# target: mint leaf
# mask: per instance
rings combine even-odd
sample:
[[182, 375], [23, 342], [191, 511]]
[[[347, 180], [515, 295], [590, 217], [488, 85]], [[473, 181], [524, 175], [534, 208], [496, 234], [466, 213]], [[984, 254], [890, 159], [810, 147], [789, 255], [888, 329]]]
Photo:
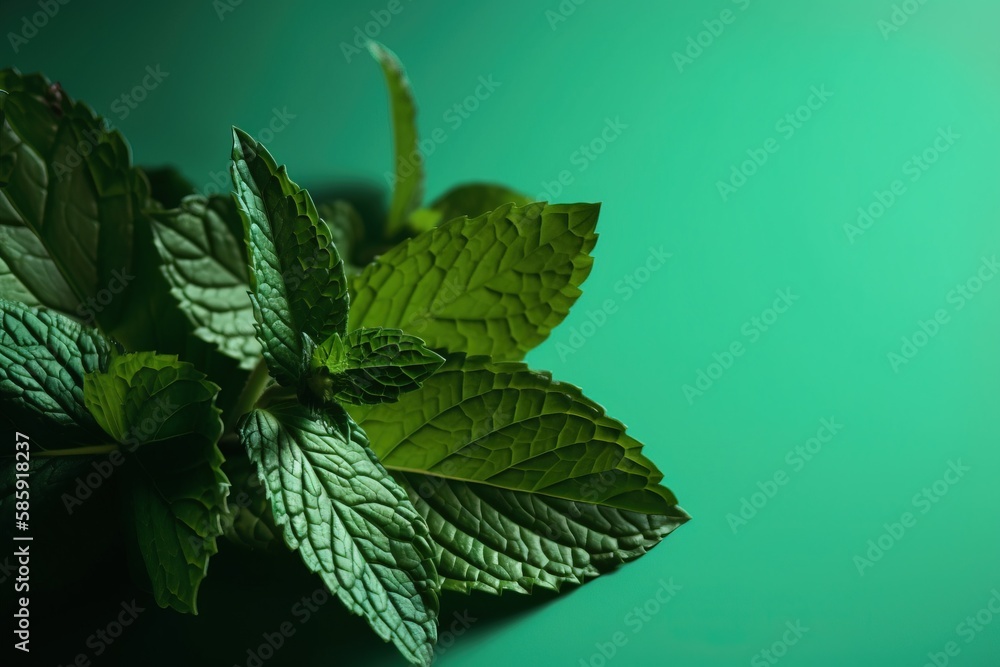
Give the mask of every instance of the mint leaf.
[[458, 217], [465, 216], [472, 218], [492, 211], [507, 203], [512, 203], [518, 206], [525, 206], [533, 202], [530, 198], [505, 186], [487, 183], [469, 183], [453, 187], [425, 208], [414, 210], [410, 216], [411, 227], [422, 232]]
[[131, 497], [127, 502], [134, 522], [135, 542], [132, 547], [138, 546], [158, 605], [186, 613], [197, 614], [198, 589], [207, 572], [210, 555], [217, 553], [216, 538], [222, 534], [221, 516], [225, 516], [228, 481], [221, 470], [223, 458], [217, 446], [208, 439], [193, 433], [161, 444], [139, 448], [127, 465], [126, 485]]
[[162, 263], [162, 271], [171, 286], [171, 292], [192, 324], [195, 335], [218, 348], [224, 354], [239, 361], [241, 369], [253, 369], [260, 356], [260, 347], [253, 330], [253, 307], [248, 297], [249, 283], [241, 220], [231, 198], [218, 196], [208, 198], [193, 195], [184, 198], [177, 209], [152, 213], [156, 244]]
[[222, 432], [220, 412], [213, 403], [219, 389], [190, 364], [178, 361], [176, 357], [145, 352], [113, 357], [106, 371], [86, 375], [84, 389], [87, 407], [110, 436], [127, 447], [126, 486], [135, 539], [131, 548], [139, 547], [158, 605], [197, 614], [197, 591], [207, 571], [209, 557], [217, 552], [216, 537], [222, 534], [221, 518], [226, 512], [227, 479], [221, 468], [223, 458], [216, 444]]
[[384, 326], [398, 328], [420, 336], [429, 347], [477, 355], [490, 355], [496, 360], [517, 360], [547, 337], [552, 329], [562, 321], [581, 292], [579, 286], [591, 271], [599, 204], [548, 205], [537, 203], [522, 207], [506, 205], [474, 219], [458, 218], [402, 243], [369, 264], [352, 282], [351, 328]]
[[15, 69], [0, 70], [0, 87], [8, 92], [4, 101], [5, 122], [0, 130], [0, 169], [6, 184], [0, 192], [0, 255], [9, 283], [13, 278], [41, 304], [63, 313], [79, 317], [93, 313], [104, 332], [113, 330], [126, 307], [123, 299], [102, 300], [95, 309], [93, 300], [109, 290], [123, 288], [121, 276], [131, 271], [133, 229], [148, 198], [148, 185], [142, 173], [131, 166], [129, 147], [118, 132], [105, 131], [100, 120], [87, 105], [77, 102], [40, 75], [20, 75]]
[[228, 457], [223, 466], [223, 470], [231, 484], [230, 496], [227, 515], [223, 517], [223, 529], [225, 537], [235, 544], [250, 550], [268, 550], [276, 545], [280, 547], [280, 531], [275, 525], [265, 489], [247, 455], [245, 452]]
[[394, 177], [393, 193], [384, 234], [387, 239], [394, 238], [402, 231], [410, 213], [419, 206], [423, 195], [423, 158], [419, 147], [416, 125], [416, 109], [409, 81], [403, 67], [394, 53], [379, 43], [371, 41], [367, 44], [372, 55], [380, 64], [388, 87], [394, 142]]
[[100, 432], [85, 403], [84, 382], [86, 374], [99, 370], [107, 364], [111, 351], [109, 343], [96, 331], [85, 328], [57, 313], [41, 308], [34, 308], [0, 298], [0, 396], [5, 412], [12, 411], [8, 416], [15, 420], [22, 416], [51, 425], [53, 431], [77, 427], [96, 435]]
[[548, 374], [535, 372], [518, 363], [492, 363], [488, 359], [453, 356], [417, 391], [403, 396], [397, 404], [353, 407], [350, 411], [369, 433], [376, 456], [407, 486], [417, 508], [426, 519], [439, 550], [439, 570], [447, 589], [497, 592], [506, 589], [528, 593], [534, 585], [557, 589], [564, 582], [580, 583], [619, 563], [641, 555], [687, 518], [671, 492], [659, 484], [663, 474], [641, 453], [642, 445], [625, 433], [625, 428], [572, 385], [553, 381]]
[[221, 436], [222, 426], [218, 410], [212, 403], [219, 389], [190, 364], [178, 361], [175, 356], [141, 352], [112, 357], [104, 371], [90, 373], [84, 379], [84, 397], [87, 408], [104, 430], [118, 442], [128, 444], [146, 444], [194, 433], [213, 443]]
[[355, 329], [343, 340], [336, 334], [315, 349], [312, 360], [313, 375], [311, 382], [315, 393], [326, 400], [358, 404], [390, 402], [398, 400], [400, 394], [417, 389], [445, 360], [424, 346], [422, 340], [396, 329]]
[[325, 412], [314, 411], [292, 401], [249, 413], [241, 428], [241, 437], [269, 492], [274, 518], [291, 550], [298, 550], [308, 568], [318, 574], [349, 610], [364, 617], [381, 638], [391, 641], [412, 664], [429, 665], [436, 636], [437, 594], [438, 586], [427, 527], [399, 485], [390, 477], [369, 448], [365, 433], [336, 404]]
[[284, 167], [278, 168], [266, 150], [244, 132], [234, 128], [233, 164], [231, 170], [249, 254], [251, 297], [257, 322], [257, 336], [270, 371], [281, 385], [297, 384], [312, 351], [308, 346], [327, 339], [333, 333], [345, 335], [349, 300], [344, 265], [333, 242], [330, 229], [320, 217], [309, 194], [290, 180]]

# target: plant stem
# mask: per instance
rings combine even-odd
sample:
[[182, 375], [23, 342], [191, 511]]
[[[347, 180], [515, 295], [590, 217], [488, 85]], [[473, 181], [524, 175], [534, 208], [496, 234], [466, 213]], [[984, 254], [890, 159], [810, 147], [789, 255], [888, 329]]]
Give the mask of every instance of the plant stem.
[[76, 456], [102, 454], [109, 453], [119, 449], [119, 445], [115, 444], [106, 444], [75, 448], [56, 450], [48, 450], [31, 453], [34, 457]]
[[225, 432], [229, 433], [234, 429], [238, 420], [252, 409], [264, 391], [270, 378], [265, 361], [261, 359], [248, 378], [242, 391], [225, 424]]

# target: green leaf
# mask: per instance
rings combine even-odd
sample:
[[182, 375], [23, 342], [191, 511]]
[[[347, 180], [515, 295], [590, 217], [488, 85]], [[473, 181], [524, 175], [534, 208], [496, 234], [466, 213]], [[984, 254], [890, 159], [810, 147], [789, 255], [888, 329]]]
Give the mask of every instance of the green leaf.
[[384, 469], [369, 448], [365, 433], [335, 404], [325, 414], [290, 401], [250, 413], [242, 426], [241, 437], [271, 499], [273, 514], [288, 546], [300, 553], [309, 570], [316, 572], [349, 610], [364, 617], [381, 638], [392, 641], [411, 664], [430, 665], [436, 636], [437, 594], [438, 586], [427, 528], [402, 489]]
[[194, 328], [195, 335], [218, 348], [222, 353], [240, 362], [240, 368], [251, 370], [260, 358], [261, 348], [255, 336], [253, 306], [248, 296], [249, 282], [240, 217], [232, 200], [228, 197], [215, 196], [207, 198], [193, 195], [184, 198], [179, 208], [151, 213], [157, 249], [162, 260], [161, 270], [171, 286], [171, 292]]
[[188, 196], [195, 194], [194, 188], [186, 178], [176, 169], [172, 167], [152, 168], [143, 169], [149, 183], [151, 197], [161, 209], [179, 208], [183, 199]]
[[593, 204], [549, 205], [538, 203], [523, 207], [506, 205], [474, 219], [458, 218], [396, 246], [366, 267], [362, 274], [352, 279], [351, 329], [380, 326], [398, 328], [419, 335], [429, 347], [477, 355], [490, 355], [496, 360], [517, 360], [543, 340], [562, 321], [581, 292], [579, 286], [590, 273], [593, 260], [589, 254], [596, 242], [595, 228], [600, 205]]
[[367, 44], [372, 55], [380, 64], [388, 87], [394, 142], [394, 177], [393, 193], [384, 234], [386, 239], [392, 239], [402, 231], [410, 213], [420, 205], [423, 195], [423, 158], [419, 147], [416, 125], [416, 109], [409, 80], [397, 56], [383, 45], [370, 40]]
[[563, 582], [580, 583], [622, 562], [638, 557], [687, 519], [670, 490], [659, 485], [663, 475], [641, 452], [642, 445], [626, 434], [625, 427], [572, 385], [553, 381], [548, 374], [535, 372], [518, 363], [492, 363], [488, 359], [454, 356], [418, 390], [402, 397], [396, 405], [358, 406], [350, 411], [369, 433], [375, 454], [408, 488], [415, 505], [427, 521], [439, 550], [439, 571], [447, 589], [528, 592], [536, 585], [557, 590]]
[[518, 206], [525, 206], [533, 202], [530, 198], [505, 186], [487, 183], [469, 183], [453, 187], [425, 208], [415, 210], [410, 216], [411, 227], [420, 232], [425, 231], [458, 217], [465, 216], [472, 218], [492, 211], [507, 203], [512, 203]]
[[193, 433], [213, 443], [221, 436], [222, 426], [218, 410], [213, 403], [219, 388], [190, 364], [178, 361], [176, 356], [142, 352], [120, 355], [112, 358], [105, 371], [89, 373], [84, 379], [84, 397], [87, 408], [104, 430], [118, 442], [133, 445], [153, 443]]
[[331, 401], [359, 404], [394, 402], [403, 393], [417, 389], [445, 360], [425, 347], [422, 340], [396, 329], [355, 329], [343, 340], [336, 334], [315, 349], [312, 361], [313, 376], [310, 381], [316, 394]]
[[52, 430], [64, 429], [66, 438], [78, 427], [99, 437], [100, 432], [85, 403], [84, 388], [85, 376], [106, 366], [111, 350], [109, 343], [97, 332], [82, 326], [57, 313], [41, 308], [33, 308], [0, 298], [0, 396], [5, 412], [14, 411], [10, 416], [15, 422], [20, 416], [51, 425]]
[[128, 503], [134, 522], [135, 538], [152, 585], [154, 596], [159, 606], [172, 608], [180, 612], [196, 614], [198, 589], [207, 572], [210, 556], [218, 552], [216, 539], [222, 532], [221, 518], [227, 514], [226, 501], [228, 481], [221, 469], [223, 458], [218, 448], [209, 438], [194, 433], [162, 443], [138, 448], [127, 465], [126, 485], [130, 492]]
[[0, 271], [9, 285], [14, 278], [21, 285], [5, 296], [28, 291], [38, 302], [60, 312], [80, 317], [94, 317], [104, 332], [114, 329], [125, 307], [124, 299], [112, 298], [123, 289], [123, 278], [131, 269], [134, 224], [148, 198], [148, 185], [142, 172], [132, 167], [129, 148], [118, 131], [105, 131], [101, 120], [84, 104], [72, 100], [63, 90], [39, 75], [20, 75], [15, 69], [0, 70], [0, 88], [9, 91], [4, 102], [5, 121], [0, 131], [0, 168], [7, 183], [0, 192]]
[[270, 371], [279, 382], [287, 386], [297, 384], [312, 351], [308, 346], [326, 340], [333, 333], [345, 335], [349, 300], [344, 265], [333, 242], [330, 229], [320, 217], [309, 194], [290, 180], [284, 167], [278, 168], [266, 150], [244, 132], [234, 128], [233, 164], [231, 169], [249, 253], [251, 297], [257, 322], [257, 336]]
[[280, 532], [274, 522], [265, 488], [259, 478], [256, 470], [245, 452], [228, 457], [222, 469], [232, 484], [228, 503], [228, 513], [223, 519], [223, 528], [225, 537], [235, 544], [251, 550], [267, 550], [279, 544]]
[[221, 518], [226, 512], [227, 479], [221, 469], [223, 458], [216, 444], [222, 432], [220, 412], [213, 403], [219, 388], [193, 367], [170, 356], [144, 352], [113, 357], [106, 371], [88, 374], [85, 379], [85, 402], [97, 421], [116, 441], [127, 447], [126, 486], [130, 495], [126, 503], [134, 522], [135, 537], [158, 604], [186, 613], [197, 613], [197, 591], [207, 571], [209, 557], [217, 551], [216, 537], [222, 534]]

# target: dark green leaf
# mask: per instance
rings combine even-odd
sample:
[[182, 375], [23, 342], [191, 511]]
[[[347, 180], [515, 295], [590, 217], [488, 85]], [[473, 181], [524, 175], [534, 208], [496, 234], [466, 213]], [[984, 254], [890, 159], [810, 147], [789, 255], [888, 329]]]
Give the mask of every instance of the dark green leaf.
[[437, 596], [438, 586], [427, 528], [402, 489], [384, 469], [369, 448], [364, 432], [336, 404], [326, 413], [313, 411], [296, 403], [284, 403], [250, 413], [242, 427], [241, 437], [269, 492], [274, 518], [290, 548], [298, 550], [309, 569], [320, 575], [330, 590], [355, 614], [363, 615], [379, 636], [392, 641], [411, 664], [430, 665], [436, 634]]
[[423, 194], [423, 159], [420, 151], [416, 126], [416, 109], [409, 81], [403, 68], [396, 55], [384, 46], [375, 42], [369, 42], [369, 50], [382, 68], [388, 86], [394, 141], [394, 177], [393, 194], [385, 230], [385, 238], [393, 238], [402, 230], [410, 213], [420, 205]]
[[234, 129], [232, 174], [249, 253], [251, 296], [258, 325], [257, 335], [270, 371], [281, 384], [297, 384], [312, 351], [308, 346], [325, 340], [333, 333], [345, 335], [349, 300], [343, 263], [332, 240], [331, 230], [319, 216], [309, 194], [290, 180], [284, 167], [278, 168], [266, 150], [244, 132]]
[[280, 533], [274, 522], [265, 488], [247, 454], [244, 452], [229, 456], [223, 466], [223, 471], [232, 484], [228, 501], [228, 513], [223, 519], [224, 536], [234, 543], [251, 550], [267, 550], [279, 545]]
[[0, 193], [0, 258], [5, 266], [0, 271], [8, 285], [15, 279], [21, 284], [5, 296], [28, 292], [40, 303], [65, 314], [95, 320], [105, 332], [116, 327], [125, 305], [123, 299], [113, 298], [124, 289], [132, 264], [133, 228], [148, 198], [148, 185], [143, 174], [131, 166], [129, 149], [119, 132], [106, 130], [88, 106], [75, 101], [40, 75], [21, 76], [15, 69], [0, 70], [0, 87], [9, 92], [4, 103], [5, 122], [0, 130], [0, 168], [7, 183]]
[[227, 514], [226, 501], [229, 483], [221, 469], [223, 458], [217, 446], [206, 436], [192, 434], [137, 449], [127, 464], [126, 484], [130, 492], [128, 506], [134, 520], [135, 536], [158, 604], [185, 613], [197, 614], [197, 595], [200, 584], [206, 575], [210, 556], [217, 553], [216, 538], [222, 534], [221, 518]]
[[216, 444], [223, 430], [219, 410], [213, 403], [219, 389], [189, 363], [179, 362], [175, 357], [144, 352], [113, 357], [106, 371], [88, 374], [85, 379], [85, 397], [88, 408], [107, 433], [124, 446], [129, 455], [127, 470], [128, 506], [135, 523], [135, 535], [158, 605], [187, 613], [197, 613], [197, 591], [207, 571], [209, 557], [217, 551], [216, 537], [222, 534], [221, 518], [226, 512], [227, 480], [221, 469], [223, 458]]
[[457, 357], [453, 357], [417, 391], [403, 396], [397, 404], [351, 408], [351, 412], [371, 435], [373, 448], [384, 465], [406, 484], [419, 511], [425, 516], [440, 553], [439, 569], [447, 589], [498, 592], [504, 589], [527, 592], [535, 585], [557, 589], [563, 582], [580, 583], [617, 564], [639, 556], [687, 519], [670, 490], [659, 485], [663, 475], [641, 452], [642, 445], [625, 433], [625, 428], [572, 385], [557, 382], [518, 363], [493, 363], [486, 359]]
[[422, 340], [396, 329], [375, 328], [354, 330], [343, 340], [336, 334], [315, 349], [311, 366], [314, 374], [311, 380], [315, 394], [330, 401], [360, 404], [391, 402], [398, 400], [400, 394], [417, 389], [445, 360], [425, 347]]
[[12, 419], [22, 416], [67, 430], [67, 438], [76, 427], [98, 434], [99, 430], [85, 403], [84, 392], [84, 379], [87, 374], [101, 369], [107, 364], [111, 349], [107, 341], [97, 332], [82, 326], [55, 312], [0, 299], [0, 398], [6, 411], [13, 410]]
[[399, 328], [420, 336], [430, 348], [492, 356], [495, 360], [517, 360], [547, 337], [552, 329], [563, 320], [580, 293], [579, 286], [589, 274], [593, 261], [589, 254], [596, 242], [595, 228], [600, 205], [590, 204], [550, 205], [538, 203], [523, 207], [506, 205], [474, 219], [458, 218], [398, 245], [367, 266], [362, 274], [352, 279], [351, 329], [381, 326]]
[[184, 199], [179, 208], [152, 213], [156, 245], [163, 263], [161, 268], [171, 287], [171, 291], [194, 328], [195, 335], [215, 346], [224, 354], [239, 361], [242, 369], [251, 370], [260, 358], [260, 345], [255, 336], [253, 307], [248, 296], [249, 282], [240, 218], [231, 198], [218, 196], [208, 198], [192, 195]]

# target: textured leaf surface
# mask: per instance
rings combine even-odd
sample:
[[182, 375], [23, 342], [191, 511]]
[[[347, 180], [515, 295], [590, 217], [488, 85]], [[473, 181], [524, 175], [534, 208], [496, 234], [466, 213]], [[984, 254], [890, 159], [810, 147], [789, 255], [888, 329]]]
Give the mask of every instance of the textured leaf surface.
[[379, 636], [392, 641], [410, 662], [429, 666], [436, 638], [437, 580], [433, 564], [433, 550], [425, 524], [402, 489], [382, 467], [369, 448], [364, 432], [336, 405], [323, 414], [291, 402], [252, 412], [242, 426], [241, 436], [269, 494], [275, 519], [289, 547], [299, 551], [309, 570], [318, 573], [331, 591], [355, 614], [363, 615]]
[[234, 543], [251, 550], [266, 550], [280, 544], [280, 530], [275, 526], [265, 488], [247, 454], [230, 455], [223, 465], [223, 471], [232, 484], [228, 504], [228, 513], [223, 519], [224, 536]]
[[335, 334], [345, 335], [349, 300], [344, 265], [333, 242], [330, 229], [319, 216], [310, 194], [290, 180], [284, 167], [278, 168], [266, 150], [244, 132], [234, 128], [232, 175], [249, 254], [251, 297], [257, 322], [257, 335], [270, 371], [281, 384], [292, 385], [298, 381], [308, 361], [304, 338], [317, 344]]
[[593, 260], [589, 254], [596, 242], [595, 228], [600, 205], [590, 204], [549, 205], [538, 203], [523, 207], [507, 205], [474, 219], [458, 218], [396, 246], [369, 265], [352, 280], [351, 329], [380, 326], [398, 328], [421, 337], [429, 347], [477, 355], [488, 355], [497, 360], [517, 360], [546, 337], [563, 320], [580, 294], [579, 286], [590, 273]]
[[228, 482], [221, 468], [223, 458], [216, 444], [223, 430], [219, 411], [213, 403], [219, 388], [193, 367], [170, 356], [143, 352], [112, 358], [106, 372], [91, 373], [85, 377], [85, 399], [89, 409], [108, 434], [126, 447], [128, 504], [135, 525], [135, 535], [158, 605], [187, 613], [197, 613], [197, 591], [207, 571], [209, 557], [217, 551], [216, 538], [222, 534], [221, 518], [225, 513]]
[[469, 183], [453, 187], [425, 208], [416, 210], [410, 216], [411, 225], [421, 232], [461, 216], [473, 218], [492, 211], [507, 203], [512, 203], [518, 206], [525, 206], [533, 202], [530, 198], [505, 186], [488, 183]]
[[394, 142], [394, 180], [393, 193], [384, 236], [391, 238], [396, 236], [403, 228], [410, 213], [420, 205], [423, 195], [423, 159], [418, 143], [416, 124], [416, 108], [408, 78], [396, 55], [382, 45], [375, 42], [369, 42], [369, 50], [381, 66], [388, 87]]
[[212, 404], [219, 388], [190, 364], [178, 361], [175, 356], [144, 352], [114, 356], [108, 364], [106, 371], [90, 373], [84, 379], [84, 396], [87, 407], [102, 428], [118, 442], [129, 444], [146, 444], [194, 433], [214, 443], [221, 435], [220, 411]]
[[[5, 121], [0, 129], [0, 169], [6, 184], [0, 191], [0, 259], [5, 267], [0, 272], [9, 287], [15, 279], [20, 286], [4, 296], [28, 291], [39, 303], [66, 314], [86, 317], [88, 300], [122, 281], [116, 277], [130, 271], [134, 225], [148, 197], [148, 186], [142, 173], [131, 166], [129, 148], [119, 133], [105, 131], [93, 111], [38, 75], [20, 75], [15, 69], [0, 70], [0, 87], [9, 92], [4, 101]], [[98, 308], [90, 307], [102, 329], [109, 332], [116, 324], [125, 305], [121, 299], [114, 299]]]
[[373, 449], [385, 466], [406, 484], [419, 511], [426, 519], [440, 551], [439, 571], [447, 589], [497, 591], [505, 589], [527, 592], [535, 585], [557, 589], [563, 582], [580, 583], [624, 561], [638, 557], [688, 518], [668, 489], [659, 485], [662, 475], [641, 452], [641, 445], [574, 386], [557, 382], [518, 363], [493, 363], [484, 358], [453, 357], [417, 391], [403, 396], [395, 406], [356, 406], [350, 411], [370, 434]]
[[255, 336], [253, 305], [248, 297], [249, 283], [243, 234], [239, 215], [230, 197], [215, 196], [207, 198], [195, 195], [185, 198], [177, 209], [153, 213], [153, 226], [164, 275], [170, 284], [172, 293], [193, 325], [195, 335], [214, 345], [226, 355], [239, 361], [242, 369], [251, 370], [259, 359], [261, 347]]
[[356, 404], [370, 404], [396, 401], [402, 393], [415, 390], [444, 362], [443, 358], [425, 347], [422, 340], [396, 329], [375, 328], [354, 330], [343, 340], [335, 335], [316, 348], [313, 358], [314, 379], [318, 385], [325, 383], [323, 394], [330, 400]]
[[61, 428], [79, 426], [97, 432], [96, 424], [86, 406], [84, 396], [84, 379], [87, 374], [98, 370], [107, 364], [110, 353], [109, 343], [97, 332], [82, 326], [55, 312], [0, 299], [0, 400], [17, 415], [27, 415], [50, 422]]

